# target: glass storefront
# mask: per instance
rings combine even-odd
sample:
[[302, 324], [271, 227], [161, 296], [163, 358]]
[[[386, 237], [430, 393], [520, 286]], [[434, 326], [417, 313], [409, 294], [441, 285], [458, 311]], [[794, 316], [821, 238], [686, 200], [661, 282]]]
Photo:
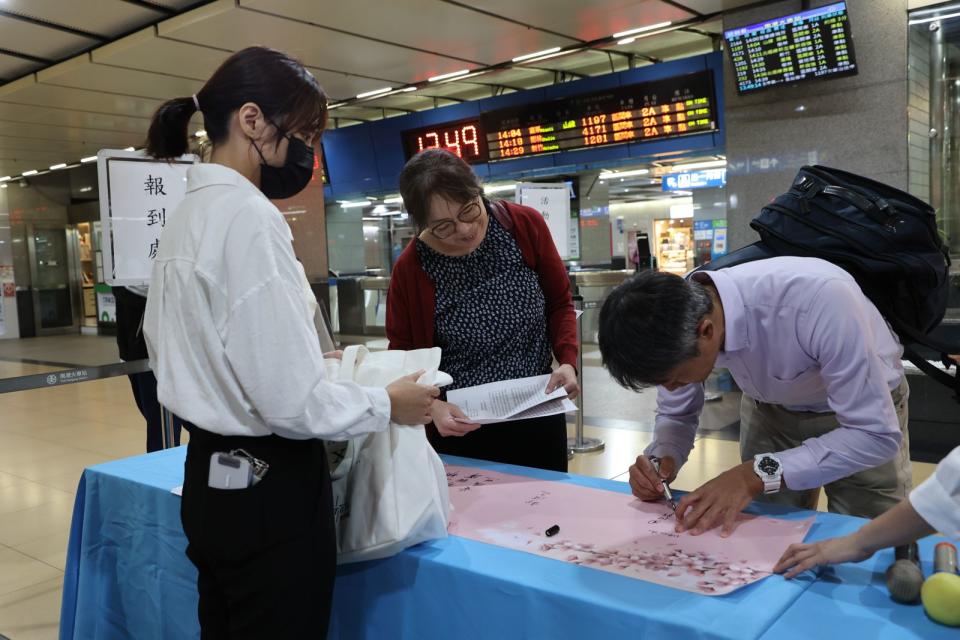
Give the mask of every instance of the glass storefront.
[[959, 4], [952, 2], [911, 12], [909, 22], [908, 79], [908, 112], [909, 116], [908, 155], [909, 188], [911, 193], [932, 205], [937, 212], [938, 222], [954, 256], [960, 256], [960, 21]]
[[960, 319], [960, 209], [960, 3], [952, 2], [919, 9], [908, 14], [908, 179], [910, 192], [928, 203], [935, 209], [939, 228], [950, 250], [952, 259], [950, 292], [946, 322], [955, 325]]

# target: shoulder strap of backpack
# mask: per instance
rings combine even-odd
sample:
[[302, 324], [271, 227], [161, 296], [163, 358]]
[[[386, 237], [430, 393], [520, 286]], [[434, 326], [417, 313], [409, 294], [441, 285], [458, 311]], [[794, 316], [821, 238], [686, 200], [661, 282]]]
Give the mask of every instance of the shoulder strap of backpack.
[[[883, 314], [904, 342], [904, 358], [913, 364], [924, 373], [939, 383], [953, 390], [959, 403], [960, 401], [960, 366], [949, 355], [960, 353], [960, 345], [950, 345], [933, 338], [928, 335], [922, 334], [900, 321], [891, 314]], [[940, 354], [940, 358], [945, 370], [941, 370], [916, 351], [915, 345], [924, 346]], [[952, 367], [957, 367], [957, 372], [952, 375], [948, 372]]]

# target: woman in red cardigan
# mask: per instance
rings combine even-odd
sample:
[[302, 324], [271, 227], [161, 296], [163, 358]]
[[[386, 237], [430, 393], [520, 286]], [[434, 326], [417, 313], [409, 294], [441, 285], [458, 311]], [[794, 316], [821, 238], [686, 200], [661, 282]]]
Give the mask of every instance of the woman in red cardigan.
[[[579, 391], [575, 368], [578, 351], [575, 318], [567, 273], [540, 212], [512, 203], [487, 201], [476, 176], [465, 162], [446, 150], [434, 149], [420, 153], [409, 161], [400, 176], [400, 190], [407, 210], [421, 232], [405, 249], [394, 266], [387, 302], [386, 330], [391, 350], [442, 347], [441, 369], [453, 376], [454, 382], [447, 390], [512, 379], [552, 373], [545, 393], [563, 386], [573, 398]], [[564, 414], [483, 426], [454, 421], [466, 417], [459, 408], [438, 398], [431, 411], [435, 422], [427, 428], [432, 444], [441, 453], [561, 471], [567, 470], [566, 424]], [[553, 358], [560, 364], [552, 369]]]

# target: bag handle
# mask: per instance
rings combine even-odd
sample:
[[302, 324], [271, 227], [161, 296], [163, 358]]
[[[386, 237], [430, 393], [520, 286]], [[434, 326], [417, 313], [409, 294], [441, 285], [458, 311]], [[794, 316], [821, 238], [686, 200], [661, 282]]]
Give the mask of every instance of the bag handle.
[[834, 185], [828, 185], [822, 189], [822, 193], [839, 198], [858, 209], [878, 224], [884, 225], [888, 224], [893, 214], [892, 206], [882, 198], [871, 198], [847, 188]]
[[352, 345], [344, 348], [341, 360], [341, 364], [338, 376], [338, 380], [345, 380], [354, 381], [356, 370], [360, 365], [367, 354], [369, 349], [362, 345]]

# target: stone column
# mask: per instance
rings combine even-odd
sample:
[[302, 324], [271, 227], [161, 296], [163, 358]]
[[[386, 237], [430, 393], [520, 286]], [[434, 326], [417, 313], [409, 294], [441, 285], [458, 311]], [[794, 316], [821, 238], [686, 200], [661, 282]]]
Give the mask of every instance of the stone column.
[[[821, 164], [863, 174], [901, 189], [907, 189], [907, 49], [908, 33], [906, 0], [847, 0], [855, 56], [859, 74], [823, 80], [810, 80], [738, 96], [728, 56], [724, 78], [726, 145], [728, 164], [728, 217], [731, 250], [755, 241], [758, 237], [748, 224], [766, 202], [788, 189], [798, 168], [805, 164]], [[724, 15], [724, 30], [735, 28], [803, 10], [800, 0], [787, 0]], [[828, 1], [809, 2], [812, 7], [824, 6]]]

